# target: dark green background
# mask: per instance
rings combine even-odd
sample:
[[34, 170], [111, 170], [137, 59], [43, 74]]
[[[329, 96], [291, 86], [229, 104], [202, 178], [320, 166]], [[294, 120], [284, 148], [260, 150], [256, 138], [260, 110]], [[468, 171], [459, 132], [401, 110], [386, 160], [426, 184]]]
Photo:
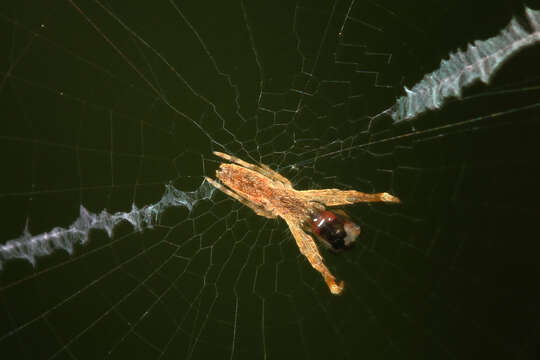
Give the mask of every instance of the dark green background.
[[76, 247], [73, 255], [60, 252], [38, 259], [35, 269], [25, 261], [8, 262], [0, 275], [0, 355], [7, 359], [203, 359], [289, 359], [413, 359], [478, 358], [535, 359], [540, 355], [539, 220], [540, 46], [526, 49], [505, 64], [489, 86], [478, 85], [466, 90], [462, 101], [451, 101], [440, 111], [426, 114], [410, 123], [394, 126], [384, 116], [370, 122], [370, 117], [391, 106], [405, 85], [411, 87], [452, 51], [474, 40], [495, 36], [515, 15], [523, 16], [523, 4], [509, 1], [280, 1], [208, 2], [128, 1], [3, 1], [0, 7], [0, 122], [0, 215], [1, 242], [21, 236], [26, 225], [34, 235], [69, 225], [77, 218], [81, 204], [91, 211], [125, 211], [159, 201], [167, 182], [184, 191], [196, 190], [205, 175], [212, 176], [218, 163], [210, 152], [220, 150], [278, 169], [300, 189], [333, 187], [392, 192], [403, 200], [402, 206], [356, 205], [346, 210], [362, 227], [361, 243], [346, 254], [323, 253], [331, 270], [348, 284], [342, 297], [331, 296], [322, 280], [298, 251], [283, 221], [263, 219], [221, 194], [197, 204], [191, 213], [181, 207], [164, 213], [158, 226], [138, 234], [127, 223], [116, 228], [112, 239], [97, 230], [86, 245]]

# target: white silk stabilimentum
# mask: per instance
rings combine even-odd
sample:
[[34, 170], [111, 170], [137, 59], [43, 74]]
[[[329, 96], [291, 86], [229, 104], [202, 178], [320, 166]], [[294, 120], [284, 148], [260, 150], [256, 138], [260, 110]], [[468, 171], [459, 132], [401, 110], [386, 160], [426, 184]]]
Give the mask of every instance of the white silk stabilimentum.
[[478, 40], [468, 46], [466, 51], [460, 51], [450, 54], [449, 58], [442, 61], [438, 69], [424, 76], [424, 78], [411, 89], [405, 88], [406, 95], [400, 97], [392, 107], [385, 112], [390, 113], [395, 123], [409, 120], [428, 110], [439, 109], [449, 97], [461, 97], [462, 89], [479, 80], [485, 83], [489, 83], [495, 73], [505, 61], [524, 48], [540, 42], [540, 12], [526, 8], [526, 16], [529, 21], [531, 32], [524, 28], [515, 18], [497, 35], [486, 40]]
[[0, 271], [3, 267], [3, 263], [10, 259], [24, 259], [34, 265], [36, 257], [48, 255], [61, 249], [71, 254], [75, 245], [87, 243], [90, 230], [104, 230], [111, 238], [114, 229], [120, 222], [129, 222], [137, 232], [146, 228], [150, 228], [158, 222], [158, 218], [167, 208], [181, 206], [191, 210], [198, 201], [210, 198], [215, 188], [204, 181], [197, 190], [190, 192], [183, 192], [170, 185], [166, 185], [166, 190], [162, 197], [157, 203], [138, 208], [133, 204], [131, 211], [110, 213], [104, 210], [97, 214], [90, 212], [84, 207], [80, 205], [80, 216], [67, 228], [57, 227], [48, 232], [35, 235], [32, 235], [27, 228], [19, 238], [12, 239], [0, 246]]

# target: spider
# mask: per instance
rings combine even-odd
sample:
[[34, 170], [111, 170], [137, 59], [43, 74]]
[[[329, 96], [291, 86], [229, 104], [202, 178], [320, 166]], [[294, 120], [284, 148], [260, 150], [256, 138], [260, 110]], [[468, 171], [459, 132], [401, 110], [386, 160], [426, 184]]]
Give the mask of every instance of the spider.
[[348, 205], [359, 202], [378, 202], [399, 203], [400, 199], [385, 192], [381, 193], [369, 194], [353, 190], [326, 189], [318, 190], [295, 190], [289, 180], [264, 164], [256, 165], [244, 161], [236, 157], [219, 152], [214, 152], [215, 155], [232, 163], [221, 163], [215, 175], [221, 183], [207, 177], [204, 178], [216, 188], [250, 208], [258, 215], [272, 219], [280, 217], [285, 220], [295, 240], [300, 251], [308, 260], [312, 267], [316, 269], [323, 277], [331, 293], [338, 295], [344, 290], [344, 281], [338, 282], [326, 266], [316, 244], [313, 239], [307, 232], [312, 234], [327, 247], [334, 251], [340, 251], [349, 247], [355, 242], [360, 233], [360, 227], [356, 224], [341, 210], [332, 211], [326, 210], [326, 206]]

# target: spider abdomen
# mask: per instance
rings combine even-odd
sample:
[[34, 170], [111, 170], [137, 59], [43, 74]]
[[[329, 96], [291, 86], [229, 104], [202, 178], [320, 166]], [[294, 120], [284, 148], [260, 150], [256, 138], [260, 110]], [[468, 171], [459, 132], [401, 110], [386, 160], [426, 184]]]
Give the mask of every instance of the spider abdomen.
[[360, 227], [351, 221], [346, 217], [331, 211], [325, 210], [313, 216], [311, 220], [311, 229], [314, 235], [326, 245], [326, 246], [335, 251], [341, 251], [351, 246], [356, 240], [360, 233]]

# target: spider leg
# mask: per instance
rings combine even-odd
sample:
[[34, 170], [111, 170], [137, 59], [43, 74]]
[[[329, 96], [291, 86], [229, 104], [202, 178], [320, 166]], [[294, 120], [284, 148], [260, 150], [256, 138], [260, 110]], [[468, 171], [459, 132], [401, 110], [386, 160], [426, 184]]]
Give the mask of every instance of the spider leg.
[[286, 221], [300, 251], [308, 260], [312, 266], [314, 268], [322, 275], [329, 288], [331, 293], [337, 295], [343, 292], [344, 284], [343, 280], [337, 283], [335, 278], [325, 264], [316, 244], [311, 236], [305, 233], [297, 223], [286, 219]]
[[287, 186], [292, 188], [292, 185], [289, 180], [277, 172], [271, 169], [271, 168], [264, 164], [261, 164], [262, 169], [263, 169], [267, 172], [268, 176], [286, 185]]
[[265, 176], [284, 184], [289, 187], [293, 187], [292, 186], [289, 180], [277, 172], [273, 170], [265, 164], [261, 164], [260, 166], [253, 164], [249, 163], [231, 155], [215, 151], [213, 153], [217, 156], [237, 164], [248, 169], [255, 171]]
[[311, 190], [299, 191], [300, 196], [309, 201], [316, 201], [324, 203], [327, 206], [331, 206], [346, 205], [361, 202], [377, 202], [400, 203], [400, 199], [388, 193], [376, 193], [372, 194], [351, 190], [327, 189], [321, 190]]
[[238, 194], [230, 190], [221, 184], [212, 179], [205, 177], [206, 182], [207, 181], [217, 189], [221, 191], [227, 195], [235, 199], [244, 205], [250, 208], [257, 214], [264, 217], [272, 219], [277, 218], [277, 216], [270, 212], [263, 209], [263, 208], [256, 205], [251, 202]]

